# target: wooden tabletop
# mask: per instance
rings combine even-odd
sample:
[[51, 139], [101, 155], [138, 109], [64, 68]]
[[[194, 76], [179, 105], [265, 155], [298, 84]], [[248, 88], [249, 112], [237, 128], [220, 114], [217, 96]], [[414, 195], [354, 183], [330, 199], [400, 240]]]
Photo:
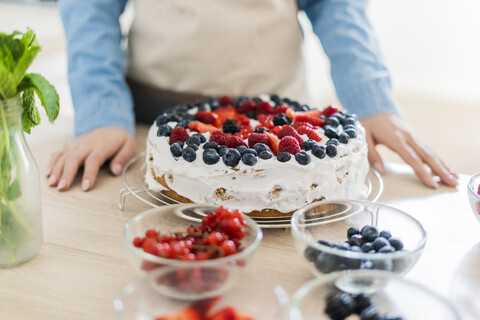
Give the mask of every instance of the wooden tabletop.
[[[131, 196], [127, 197], [124, 212], [119, 209], [119, 192], [124, 186], [121, 178], [110, 175], [104, 168], [94, 189], [88, 192], [82, 192], [78, 180], [70, 191], [61, 193], [47, 185], [46, 178], [41, 179], [44, 232], [44, 241], [41, 251], [35, 259], [16, 268], [0, 270], [0, 319], [114, 319], [113, 300], [125, 285], [137, 278], [127, 260], [127, 252], [122, 243], [122, 228], [126, 221], [150, 207]], [[476, 299], [480, 299], [480, 241], [479, 232], [480, 224], [474, 217], [469, 206], [466, 191], [467, 175], [461, 175], [460, 184], [456, 189], [442, 186], [437, 190], [428, 189], [419, 183], [407, 166], [390, 163], [383, 177], [386, 189], [379, 201], [396, 207], [414, 216], [424, 225], [429, 237], [423, 255], [406, 277], [422, 284], [452, 300], [453, 292], [464, 289], [465, 284], [471, 285], [469, 290], [477, 290]], [[314, 277], [296, 252], [289, 231], [284, 229], [267, 229], [251, 266], [253, 271], [266, 276], [282, 286], [290, 296], [303, 284]], [[56, 126], [43, 126], [28, 139], [43, 178], [51, 153], [72, 139], [71, 132], [71, 119], [58, 119]], [[146, 136], [147, 127], [138, 127], [137, 137], [141, 152]]]

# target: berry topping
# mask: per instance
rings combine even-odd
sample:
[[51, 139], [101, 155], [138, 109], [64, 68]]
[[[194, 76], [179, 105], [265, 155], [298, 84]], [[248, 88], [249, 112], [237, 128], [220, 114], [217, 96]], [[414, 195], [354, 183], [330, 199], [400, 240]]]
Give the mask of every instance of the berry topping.
[[223, 131], [224, 133], [235, 134], [236, 132], [240, 132], [240, 127], [236, 124], [234, 120], [230, 119], [226, 119], [223, 125]]
[[299, 145], [303, 145], [303, 140], [298, 133], [293, 127], [289, 125], [284, 125], [278, 134], [278, 138], [282, 139], [284, 137], [289, 136], [294, 137], [297, 141]]
[[196, 150], [189, 146], [184, 149], [183, 148], [182, 155], [183, 159], [187, 161], [188, 162], [193, 162], [196, 158]]
[[280, 141], [278, 149], [278, 152], [287, 152], [293, 155], [297, 154], [301, 149], [300, 150], [299, 142], [292, 136], [284, 136]]
[[278, 154], [279, 143], [281, 141], [274, 135], [270, 133], [264, 133], [267, 135], [268, 139], [268, 145], [275, 156], [276, 155]]
[[199, 137], [194, 135], [192, 136], [190, 136], [186, 141], [186, 143], [188, 146], [195, 145], [199, 146], [201, 143], [201, 141]]
[[157, 136], [169, 136], [172, 130], [172, 129], [169, 125], [165, 124], [161, 125], [160, 125], [157, 132]]
[[241, 156], [240, 152], [236, 149], [235, 149], [232, 148], [227, 150], [223, 157], [223, 161], [225, 164], [226, 165], [230, 167], [236, 167], [238, 164], [241, 158]]
[[288, 152], [279, 152], [277, 156], [277, 160], [281, 162], [288, 162], [291, 158], [291, 154]]
[[203, 155], [202, 157], [205, 164], [210, 165], [216, 164], [220, 159], [220, 156], [215, 149], [209, 148], [208, 148], [204, 150]]
[[195, 118], [200, 121], [206, 124], [214, 124], [216, 120], [218, 117], [218, 115], [212, 112], [202, 111], [196, 113]]
[[222, 96], [219, 100], [219, 102], [222, 107], [225, 106], [234, 104], [233, 103], [233, 99], [229, 96], [226, 95]]
[[185, 142], [189, 137], [188, 133], [187, 133], [185, 128], [181, 127], [176, 127], [171, 131], [170, 136], [170, 144], [172, 144], [178, 141]]
[[226, 152], [227, 152], [228, 148], [227, 146], [223, 145], [218, 147], [218, 152], [221, 157], [223, 157]]
[[340, 143], [338, 139], [334, 138], [330, 139], [326, 142], [326, 145], [333, 145], [338, 146], [339, 144]]
[[257, 156], [254, 154], [247, 152], [243, 154], [242, 158], [241, 158], [243, 163], [246, 165], [252, 166], [256, 164], [257, 162]]
[[210, 141], [216, 142], [219, 145], [226, 145], [227, 140], [227, 136], [221, 132], [217, 131], [219, 132], [212, 132], [210, 137]]
[[344, 133], [349, 134], [347, 135], [351, 138], [356, 138], [357, 136], [356, 130], [352, 128], [347, 128], [349, 129], [345, 129], [344, 132]]
[[312, 149], [312, 154], [318, 158], [321, 159], [325, 158], [326, 154], [325, 148], [322, 146], [317, 146]]
[[256, 150], [252, 148], [245, 148], [242, 152], [241, 150], [242, 157], [245, 154], [249, 153], [254, 155], [257, 156], [258, 154]]
[[264, 160], [272, 159], [273, 155], [270, 151], [264, 150], [259, 153], [258, 157]]
[[310, 163], [311, 159], [310, 160], [310, 155], [304, 151], [301, 151], [296, 154], [295, 153], [295, 158], [299, 164], [304, 165], [306, 165]]
[[325, 135], [329, 138], [338, 138], [338, 133], [336, 129], [332, 127], [328, 126], [326, 126], [324, 127]]
[[230, 148], [235, 148], [242, 145], [246, 146], [245, 141], [240, 138], [236, 136], [232, 136], [227, 140], [226, 145]]
[[255, 111], [256, 113], [256, 109], [257, 107], [255, 102], [251, 100], [249, 100], [240, 104], [238, 108], [238, 112], [244, 114], [246, 114], [251, 111]]
[[290, 107], [282, 105], [278, 105], [277, 107], [276, 105], [275, 112], [277, 114], [282, 113], [286, 114], [288, 109], [292, 109]]
[[169, 115], [166, 113], [163, 114], [157, 117], [155, 121], [157, 126], [159, 126], [165, 124], [169, 122]]
[[203, 146], [203, 149], [207, 149], [209, 148], [214, 149], [218, 151], [219, 146], [216, 142], [212, 141], [208, 141], [210, 142], [206, 142]]
[[195, 134], [193, 134], [194, 137], [198, 137], [199, 138], [201, 143], [205, 143], [206, 141], [206, 139], [204, 135], [199, 133]]
[[[253, 147], [253, 148], [257, 153], [258, 154], [263, 151], [270, 151], [269, 147], [265, 144], [261, 143], [256, 143]], [[268, 138], [267, 141], [268, 143]]]
[[318, 143], [316, 141], [312, 140], [308, 140], [303, 143], [302, 148], [306, 151], [307, 151], [311, 150], [317, 146], [318, 146]]
[[248, 149], [247, 146], [243, 145], [237, 147], [236, 148], [240, 153], [242, 156], [244, 152], [246, 152], [244, 151]]
[[260, 114], [271, 114], [275, 113], [275, 111], [273, 107], [271, 106], [269, 102], [265, 101], [260, 101], [257, 107], [257, 113]]
[[344, 121], [344, 125], [356, 125], [356, 118], [351, 116], [347, 116], [349, 117], [346, 117]]
[[254, 131], [254, 133], [260, 133], [269, 132], [271, 131], [267, 128], [263, 127], [258, 127], [260, 128], [255, 128]]
[[306, 123], [308, 123], [314, 126], [320, 127], [324, 125], [325, 121], [324, 120], [317, 117], [306, 115], [299, 115], [295, 116], [295, 122]]
[[174, 157], [178, 157], [182, 156], [183, 146], [183, 142], [175, 142], [170, 146], [170, 150], [172, 154]]
[[335, 117], [331, 117], [325, 120], [325, 125], [326, 125], [334, 127], [338, 127], [340, 123], [338, 119], [338, 118]]
[[343, 144], [348, 144], [349, 136], [347, 133], [343, 132], [339, 135], [338, 140], [339, 142]]
[[289, 118], [283, 113], [277, 113], [273, 119], [273, 122], [274, 126], [280, 126], [284, 125], [291, 124], [292, 120]]
[[339, 112], [337, 108], [332, 106], [330, 106], [328, 107], [323, 110], [323, 114], [328, 118], [332, 115]]
[[214, 126], [209, 124], [205, 124], [201, 122], [197, 121], [195, 122], [189, 123], [188, 127], [191, 131], [195, 131], [201, 133], [211, 132], [211, 133], [215, 132], [219, 132], [220, 130]]
[[300, 134], [305, 134], [309, 137], [308, 138], [317, 142], [320, 142], [322, 139], [311, 127], [304, 125], [297, 127], [297, 132]]
[[268, 144], [268, 138], [266, 134], [260, 133], [251, 133], [248, 137], [248, 145], [251, 149], [252, 148], [256, 145], [254, 144]]

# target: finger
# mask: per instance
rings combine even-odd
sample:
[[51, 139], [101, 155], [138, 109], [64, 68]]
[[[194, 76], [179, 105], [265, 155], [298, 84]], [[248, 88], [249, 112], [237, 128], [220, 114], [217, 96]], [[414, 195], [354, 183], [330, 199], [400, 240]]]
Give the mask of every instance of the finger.
[[61, 177], [66, 159], [66, 155], [63, 155], [58, 158], [53, 167], [48, 181], [49, 186], [57, 186], [60, 177]]
[[59, 158], [64, 154], [64, 150], [62, 150], [52, 154], [50, 160], [49, 164], [47, 168], [46, 176], [48, 177], [50, 176], [55, 165]]
[[72, 153], [70, 153], [66, 159], [62, 174], [57, 186], [58, 190], [64, 191], [69, 189], [77, 173], [79, 168], [83, 163], [89, 152], [89, 150], [79, 150]]
[[384, 167], [383, 162], [380, 156], [375, 147], [377, 143], [375, 143], [372, 135], [367, 133], [366, 140], [367, 140], [368, 148], [368, 160], [371, 165], [378, 173], [382, 174], [384, 170]]
[[120, 150], [115, 156], [112, 160], [110, 164], [110, 168], [111, 172], [115, 175], [119, 175], [122, 171], [127, 162], [135, 155], [136, 151], [135, 140], [130, 138], [127, 138], [124, 144]]
[[394, 144], [392, 150], [398, 153], [403, 160], [412, 167], [415, 173], [420, 179], [424, 184], [433, 188], [438, 188], [438, 183], [433, 179], [433, 175], [424, 167], [422, 159], [418, 156], [416, 152], [407, 144], [405, 140], [401, 140], [399, 144]]
[[91, 189], [95, 185], [98, 174], [101, 166], [104, 164], [108, 157], [108, 154], [103, 153], [95, 150], [86, 157], [84, 168], [84, 173], [82, 179], [82, 190], [87, 191]]

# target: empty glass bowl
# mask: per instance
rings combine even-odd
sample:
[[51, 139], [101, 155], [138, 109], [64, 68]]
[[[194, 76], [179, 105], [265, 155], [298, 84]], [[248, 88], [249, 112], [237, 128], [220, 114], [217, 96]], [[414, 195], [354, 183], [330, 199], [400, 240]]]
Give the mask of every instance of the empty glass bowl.
[[[336, 201], [325, 201], [314, 203], [296, 211], [292, 217], [291, 228], [297, 251], [302, 256], [310, 269], [318, 276], [331, 272], [358, 269], [374, 269], [394, 272], [401, 275], [410, 270], [419, 258], [424, 248], [427, 237], [425, 230], [417, 220], [403, 211], [382, 204], [365, 201], [340, 200]], [[378, 232], [387, 231], [395, 238], [400, 239], [403, 243], [403, 250], [387, 253], [369, 253], [362, 250], [358, 251], [350, 251], [350, 245], [344, 244], [347, 239], [347, 230], [351, 227], [355, 227], [360, 230], [367, 225], [374, 226]], [[365, 237], [359, 240], [365, 241]], [[332, 243], [337, 243], [333, 247]]]
[[[361, 270], [355, 270], [348, 272], [336, 272], [311, 281], [306, 284], [295, 293], [293, 297], [289, 314], [291, 320], [327, 320], [332, 318], [326, 312], [328, 302], [333, 300], [331, 296], [344, 293], [352, 297], [354, 301], [359, 301], [359, 298], [354, 298], [356, 294], [363, 293], [377, 309], [379, 315], [401, 316], [404, 320], [417, 319], [461, 320], [460, 316], [457, 310], [446, 300], [434, 292], [418, 284], [399, 278], [395, 274], [383, 271]], [[329, 310], [339, 309], [343, 312], [348, 312], [349, 304], [337, 304], [337, 308], [330, 302]], [[356, 308], [360, 306], [359, 302], [355, 302]]]
[[480, 182], [480, 173], [476, 173], [478, 174], [473, 175], [469, 181], [468, 184], [468, 196], [471, 207], [474, 214], [476, 218], [480, 221], [480, 195], [478, 194]]

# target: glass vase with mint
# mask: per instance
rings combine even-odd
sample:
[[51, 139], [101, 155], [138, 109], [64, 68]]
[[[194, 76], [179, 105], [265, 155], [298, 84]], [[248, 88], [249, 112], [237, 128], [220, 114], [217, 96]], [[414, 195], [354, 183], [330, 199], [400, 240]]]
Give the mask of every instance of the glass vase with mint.
[[13, 267], [31, 259], [39, 252], [43, 239], [39, 174], [37, 165], [25, 140], [24, 132], [31, 133], [31, 129], [40, 123], [40, 114], [35, 101], [37, 96], [51, 123], [55, 120], [59, 111], [59, 98], [55, 89], [42, 75], [26, 72], [40, 50], [34, 31], [29, 30], [24, 33], [16, 31], [10, 34], [0, 33], [0, 268]]

